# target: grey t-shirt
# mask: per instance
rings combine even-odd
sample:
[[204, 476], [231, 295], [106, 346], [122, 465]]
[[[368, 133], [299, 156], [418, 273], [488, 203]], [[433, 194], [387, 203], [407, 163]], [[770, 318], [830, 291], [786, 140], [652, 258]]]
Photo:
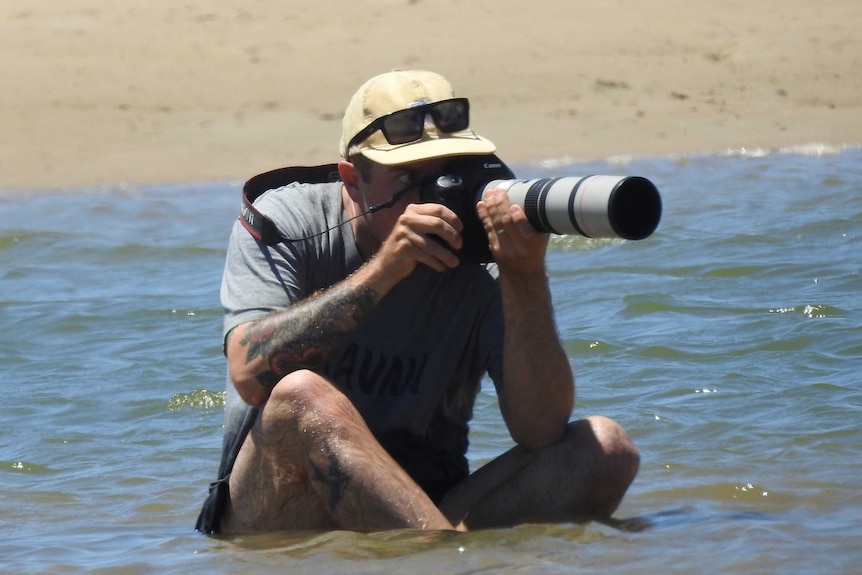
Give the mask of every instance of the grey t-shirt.
[[[422, 265], [395, 286], [317, 372], [331, 380], [352, 401], [380, 442], [420, 484], [465, 476], [468, 424], [483, 375], [489, 374], [495, 385], [502, 385], [502, 311], [495, 266], [467, 265], [441, 273]], [[221, 291], [222, 304], [225, 310], [224, 335], [240, 324], [288, 306], [347, 277], [363, 263], [342, 207], [341, 183], [324, 184], [293, 184], [264, 193], [254, 206], [274, 222], [286, 241], [272, 248], [256, 240], [237, 221], [230, 240]], [[228, 380], [225, 425], [225, 449], [220, 477], [229, 473], [238, 444], [243, 438], [240, 428], [257, 414], [240, 399], [232, 383]]]

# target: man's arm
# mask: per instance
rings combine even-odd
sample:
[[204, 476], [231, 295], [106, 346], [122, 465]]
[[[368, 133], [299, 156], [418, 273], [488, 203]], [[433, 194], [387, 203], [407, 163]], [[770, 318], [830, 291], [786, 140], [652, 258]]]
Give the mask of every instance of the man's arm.
[[230, 376], [242, 398], [251, 405], [259, 405], [266, 401], [272, 389], [282, 377], [298, 369], [314, 367], [326, 361], [331, 353], [351, 331], [357, 327], [380, 298], [373, 282], [363, 280], [361, 270], [340, 283], [291, 306], [271, 313], [259, 319], [239, 325], [229, 333], [226, 343], [226, 352]]
[[519, 444], [531, 450], [542, 448], [563, 438], [574, 403], [575, 389], [574, 379], [568, 359], [560, 343], [556, 329], [547, 279], [543, 271], [520, 274], [506, 274], [501, 271], [500, 284], [504, 317], [504, 380], [500, 400], [502, 413], [513, 438]]
[[575, 385], [572, 371], [557, 334], [544, 261], [549, 236], [533, 230], [520, 207], [510, 205], [503, 189], [488, 192], [477, 207], [488, 234], [491, 252], [498, 265], [504, 319], [503, 384], [499, 398], [503, 416], [514, 440], [528, 449], [538, 449], [562, 439], [574, 405]]
[[259, 319], [239, 325], [229, 333], [226, 343], [226, 352], [230, 376], [241, 397], [251, 405], [260, 405], [266, 401], [273, 387], [286, 375], [299, 369], [315, 367], [325, 362], [329, 356], [364, 319], [386, 293], [413, 269], [403, 267], [399, 270], [393, 266], [394, 259], [383, 256], [382, 252], [368, 260], [353, 274], [342, 281], [286, 308], [274, 311]]

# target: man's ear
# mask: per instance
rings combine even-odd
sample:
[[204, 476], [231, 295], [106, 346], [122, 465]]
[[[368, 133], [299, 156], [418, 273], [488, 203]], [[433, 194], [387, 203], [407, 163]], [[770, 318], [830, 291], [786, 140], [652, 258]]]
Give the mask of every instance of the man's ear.
[[362, 194], [359, 188], [359, 180], [361, 176], [355, 166], [350, 162], [343, 160], [338, 162], [338, 169], [339, 175], [351, 199], [359, 204], [362, 200]]

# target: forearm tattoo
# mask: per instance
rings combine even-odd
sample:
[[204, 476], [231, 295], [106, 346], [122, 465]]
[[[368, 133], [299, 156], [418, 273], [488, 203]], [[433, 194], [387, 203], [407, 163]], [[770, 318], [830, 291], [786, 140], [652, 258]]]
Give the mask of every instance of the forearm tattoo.
[[310, 465], [315, 472], [311, 480], [323, 483], [329, 492], [329, 508], [334, 509], [341, 500], [346, 489], [350, 481], [350, 476], [343, 471], [339, 460], [326, 439], [324, 439], [322, 452], [326, 455], [330, 469], [324, 471], [317, 467], [313, 461], [309, 460]]
[[345, 284], [320, 292], [285, 310], [274, 313], [249, 325], [240, 341], [247, 349], [246, 364], [262, 359], [268, 367], [258, 372], [257, 378], [261, 385], [271, 388], [284, 376], [299, 369], [314, 367], [323, 363], [350, 332], [357, 327], [376, 303], [375, 292], [369, 288], [354, 288]]

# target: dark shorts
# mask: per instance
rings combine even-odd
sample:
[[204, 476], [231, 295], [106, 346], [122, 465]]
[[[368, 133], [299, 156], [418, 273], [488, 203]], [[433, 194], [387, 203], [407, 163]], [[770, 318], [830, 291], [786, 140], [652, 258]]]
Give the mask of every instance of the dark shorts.
[[210, 535], [220, 533], [221, 520], [228, 497], [229, 489], [229, 476], [210, 484], [209, 492], [199, 515], [195, 526], [195, 530], [202, 533]]
[[[457, 450], [443, 451], [430, 439], [416, 437], [404, 432], [396, 432], [386, 435], [376, 436], [381, 445], [398, 463], [407, 473], [429, 496], [438, 507], [445, 495], [456, 485], [464, 480], [470, 474], [466, 456], [458, 454]], [[461, 448], [464, 453], [467, 449], [466, 437]], [[444, 443], [452, 446], [452, 441]]]
[[435, 505], [439, 506], [445, 496], [452, 488], [464, 479], [459, 478], [454, 478], [452, 479], [440, 480], [423, 484], [420, 485]]

